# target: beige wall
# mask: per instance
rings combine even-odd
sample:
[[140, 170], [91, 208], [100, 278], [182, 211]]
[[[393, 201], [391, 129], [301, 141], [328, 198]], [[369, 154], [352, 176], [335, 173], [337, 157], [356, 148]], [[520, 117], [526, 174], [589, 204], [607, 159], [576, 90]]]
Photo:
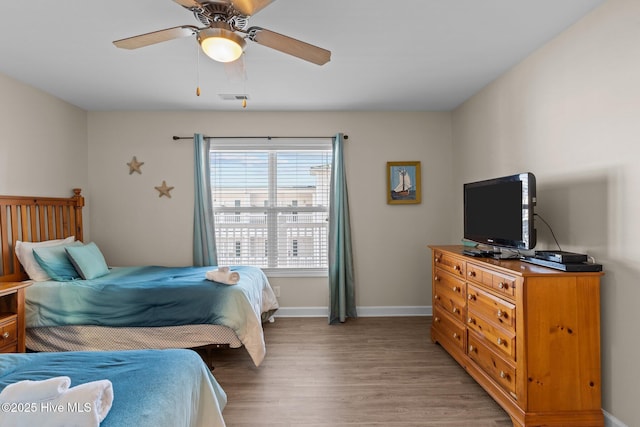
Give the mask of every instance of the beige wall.
[[34, 89], [0, 73], [0, 194], [9, 195], [35, 195], [69, 197], [73, 194], [71, 189], [75, 187], [86, 189], [88, 182], [87, 151], [87, 119], [86, 112], [50, 95]]
[[[93, 237], [103, 250], [108, 261], [115, 265], [149, 264], [188, 265], [192, 262], [193, 150], [191, 141], [173, 142], [172, 135], [188, 136], [198, 132], [206, 135], [239, 136], [261, 135], [294, 136], [316, 135], [329, 136], [342, 132], [349, 135], [345, 150], [350, 202], [357, 287], [357, 305], [366, 307], [389, 306], [430, 306], [430, 266], [427, 261], [427, 243], [447, 241], [449, 220], [451, 151], [451, 130], [450, 113], [350, 113], [346, 112], [308, 113], [269, 113], [244, 111], [240, 112], [89, 112], [89, 166], [91, 182], [87, 197], [93, 209], [91, 220]], [[386, 205], [386, 161], [422, 161], [423, 204], [418, 205]], [[326, 278], [272, 278], [272, 284], [281, 288], [280, 302], [283, 307], [327, 307], [328, 295]], [[160, 197], [154, 187], [160, 185], [163, 179], [174, 188], [171, 199]], [[126, 164], [134, 156], [144, 163], [141, 174], [130, 174]]]
[[[640, 293], [637, 279], [640, 274], [640, 227], [639, 223], [640, 153], [640, 57], [637, 53], [640, 40], [640, 3], [636, 0], [610, 0], [601, 7], [472, 98], [453, 113], [453, 138], [456, 188], [466, 181], [531, 170], [537, 176], [538, 202], [537, 211], [552, 227], [564, 250], [586, 252], [603, 264], [606, 273], [602, 283], [602, 334], [603, 408], [629, 426], [640, 425], [637, 390], [640, 383], [637, 355], [640, 349], [634, 327]], [[556, 248], [548, 230], [540, 221], [535, 221], [540, 237], [538, 248]], [[461, 202], [456, 200], [453, 240], [461, 234]]]

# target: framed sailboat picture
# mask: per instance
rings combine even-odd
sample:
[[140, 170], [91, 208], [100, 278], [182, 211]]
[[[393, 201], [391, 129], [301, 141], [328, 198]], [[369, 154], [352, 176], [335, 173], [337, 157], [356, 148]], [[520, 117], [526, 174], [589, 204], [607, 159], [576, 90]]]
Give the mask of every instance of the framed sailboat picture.
[[409, 161], [405, 162], [387, 162], [387, 204], [417, 204], [421, 203], [421, 173], [419, 161]]

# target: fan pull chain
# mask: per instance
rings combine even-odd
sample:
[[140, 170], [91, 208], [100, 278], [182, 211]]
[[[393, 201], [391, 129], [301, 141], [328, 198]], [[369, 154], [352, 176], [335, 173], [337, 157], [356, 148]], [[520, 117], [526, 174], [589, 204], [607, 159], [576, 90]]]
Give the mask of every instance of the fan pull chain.
[[200, 69], [199, 71], [200, 65], [200, 49], [199, 45], [196, 45], [197, 55], [197, 80], [196, 95], [199, 97], [201, 95], [201, 91], [199, 83], [200, 77]]
[[[243, 92], [244, 96], [242, 100], [242, 108], [245, 109], [247, 105], [247, 98], [246, 93], [247, 95], [246, 88], [247, 77], [246, 70], [246, 64], [247, 63], [243, 62], [242, 72], [243, 86]], [[240, 58], [244, 61], [244, 57]]]

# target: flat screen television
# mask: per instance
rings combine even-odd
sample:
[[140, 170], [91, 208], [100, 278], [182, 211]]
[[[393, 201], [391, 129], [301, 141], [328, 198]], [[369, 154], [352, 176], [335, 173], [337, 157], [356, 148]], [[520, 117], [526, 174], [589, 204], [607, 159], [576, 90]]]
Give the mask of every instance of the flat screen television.
[[534, 207], [536, 203], [536, 182], [535, 177], [531, 172], [512, 175], [464, 184], [464, 239], [490, 246], [528, 250], [533, 249], [536, 244], [536, 234], [534, 226]]

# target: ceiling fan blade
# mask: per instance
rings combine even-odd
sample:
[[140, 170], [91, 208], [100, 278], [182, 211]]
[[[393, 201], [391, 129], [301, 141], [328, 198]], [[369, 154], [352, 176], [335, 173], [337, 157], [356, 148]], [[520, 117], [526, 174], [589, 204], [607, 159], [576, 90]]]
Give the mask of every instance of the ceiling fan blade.
[[276, 0], [231, 0], [231, 4], [235, 10], [246, 16], [252, 16], [269, 5]]
[[188, 9], [199, 8], [203, 7], [200, 3], [195, 0], [175, 0], [173, 1]]
[[252, 27], [248, 29], [249, 39], [257, 43], [313, 63], [318, 65], [322, 65], [330, 61], [331, 53], [330, 51], [307, 43], [275, 32], [258, 27]]
[[163, 42], [183, 37], [191, 36], [197, 32], [197, 27], [191, 26], [178, 26], [180, 27], [175, 27], [148, 33], [114, 41], [113, 44], [117, 47], [127, 49], [135, 49]]

